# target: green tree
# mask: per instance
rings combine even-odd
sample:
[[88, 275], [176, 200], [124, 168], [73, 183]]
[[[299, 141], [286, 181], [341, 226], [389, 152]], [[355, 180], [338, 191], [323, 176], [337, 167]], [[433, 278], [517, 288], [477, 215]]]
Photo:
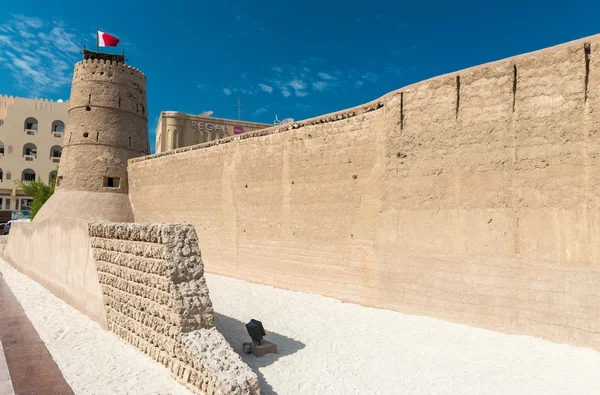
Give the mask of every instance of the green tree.
[[24, 194], [32, 198], [32, 202], [30, 208], [29, 218], [32, 220], [44, 204], [52, 195], [54, 193], [56, 181], [56, 176], [54, 176], [48, 184], [43, 183], [39, 178], [38, 181], [15, 181], [16, 185], [23, 190]]

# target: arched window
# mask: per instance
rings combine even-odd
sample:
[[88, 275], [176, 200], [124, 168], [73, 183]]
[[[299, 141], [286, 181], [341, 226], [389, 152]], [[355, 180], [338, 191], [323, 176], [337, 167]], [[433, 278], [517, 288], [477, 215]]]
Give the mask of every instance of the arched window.
[[36, 176], [35, 172], [31, 169], [25, 169], [24, 171], [23, 169], [21, 181], [35, 181], [35, 176]]
[[6, 173], [6, 180], [11, 180], [11, 173], [12, 172], [8, 171]]
[[55, 137], [61, 137], [64, 132], [65, 128], [65, 124], [61, 121], [59, 120], [55, 120], [52, 124], [52, 128], [51, 132], [55, 135]]
[[27, 161], [28, 160], [33, 160], [36, 156], [37, 158], [37, 148], [35, 144], [31, 143], [28, 143], [23, 146], [23, 157], [25, 157]]
[[173, 130], [173, 148], [181, 148], [183, 145], [183, 131], [179, 130], [175, 130], [174, 132]]
[[0, 182], [4, 181], [3, 180], [3, 175], [4, 177], [3, 171], [0, 167]]
[[0, 141], [0, 156], [3, 156], [4, 154], [4, 146], [3, 142]]
[[57, 175], [57, 171], [56, 170], [49, 173], [49, 179], [48, 184], [51, 184], [53, 179], [55, 179]]
[[61, 156], [62, 151], [62, 147], [56, 145], [50, 148], [50, 158], [53, 159], [59, 159]]
[[12, 154], [12, 145], [8, 145], [7, 150], [7, 152], [8, 154]]
[[25, 120], [24, 125], [24, 129], [27, 134], [32, 134], [32, 135], [36, 133], [38, 129], [38, 120], [32, 117], [30, 117]]

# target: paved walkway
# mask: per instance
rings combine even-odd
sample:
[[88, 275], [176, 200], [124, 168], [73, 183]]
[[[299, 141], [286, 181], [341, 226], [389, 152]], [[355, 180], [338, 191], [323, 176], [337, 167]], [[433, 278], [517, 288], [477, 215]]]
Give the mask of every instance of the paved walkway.
[[72, 391], [32, 324], [0, 273], [0, 395], [73, 395]]

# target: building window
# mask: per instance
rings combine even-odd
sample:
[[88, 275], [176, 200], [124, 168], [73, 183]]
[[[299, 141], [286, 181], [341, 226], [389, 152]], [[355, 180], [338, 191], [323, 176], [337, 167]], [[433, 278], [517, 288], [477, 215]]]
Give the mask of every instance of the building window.
[[104, 177], [104, 187], [111, 188], [119, 188], [120, 186], [120, 178], [116, 177]]
[[61, 155], [62, 153], [62, 148], [59, 146], [53, 146], [50, 150], [50, 158], [54, 164], [60, 162]]
[[0, 126], [3, 126], [4, 120], [1, 120], [0, 118]]
[[37, 148], [35, 144], [31, 143], [28, 143], [23, 146], [23, 158], [24, 156], [27, 161], [32, 160], [37, 157]]
[[4, 199], [4, 209], [6, 210], [10, 210], [11, 208], [11, 199]]
[[21, 205], [20, 210], [29, 211], [31, 210], [31, 204], [33, 200], [25, 198], [20, 200]]
[[35, 181], [35, 172], [31, 169], [25, 169], [24, 171], [23, 169], [21, 181], [27, 181], [32, 182], [30, 181]]
[[3, 142], [0, 141], [0, 156], [3, 156], [4, 154], [4, 146]]
[[6, 180], [11, 180], [11, 173], [12, 172], [8, 171], [6, 173]]
[[4, 181], [3, 180], [3, 171], [0, 167], [0, 182]]
[[51, 133], [53, 133], [55, 137], [62, 137], [62, 133], [63, 134], [65, 129], [65, 125], [62, 121], [58, 120], [57, 120], [53, 122], [52, 125]]
[[49, 173], [49, 179], [48, 184], [50, 185], [54, 179], [55, 179], [57, 175], [57, 171], [56, 170]]
[[173, 148], [179, 148], [183, 147], [183, 131], [179, 130], [174, 130], [172, 134], [173, 138]]
[[38, 128], [38, 122], [36, 118], [30, 117], [25, 120], [24, 129], [27, 134], [34, 134], [37, 132]]
[[9, 145], [7, 148], [7, 153], [10, 154], [12, 153], [12, 145]]

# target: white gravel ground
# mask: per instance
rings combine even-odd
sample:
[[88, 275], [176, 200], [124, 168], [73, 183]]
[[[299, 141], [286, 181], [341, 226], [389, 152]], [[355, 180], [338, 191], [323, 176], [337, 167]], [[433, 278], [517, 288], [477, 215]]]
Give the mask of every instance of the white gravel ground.
[[12, 266], [0, 259], [0, 270], [11, 290], [15, 295], [60, 369], [76, 395], [153, 394], [192, 395], [189, 391], [174, 380], [166, 368], [122, 341], [111, 332], [103, 330], [98, 324], [53, 295], [41, 285], [15, 270]]
[[278, 343], [280, 355], [257, 358], [243, 354], [243, 359], [258, 373], [264, 393], [291, 394], [462, 394], [467, 395], [500, 394], [504, 395], [563, 394], [567, 395], [600, 394], [600, 351], [563, 344], [556, 344], [533, 337], [508, 335], [425, 317], [405, 315], [397, 312], [363, 307], [311, 294], [282, 290], [215, 275], [207, 275], [209, 289], [216, 313], [215, 320], [218, 328], [240, 354], [242, 341], [249, 341], [244, 325], [252, 318], [262, 321], [267, 333], [266, 339]]
[[[235, 349], [260, 377], [262, 391], [267, 394], [329, 395], [340, 394], [528, 394], [600, 394], [600, 351], [552, 343], [532, 337], [507, 335], [424, 317], [406, 315], [395, 312], [362, 307], [315, 295], [278, 289], [214, 275], [206, 275], [215, 310], [215, 323]], [[130, 347], [52, 295], [35, 282], [17, 272], [1, 260], [0, 269], [69, 382], [77, 394], [183, 394], [188, 392], [173, 380], [166, 369]], [[261, 320], [267, 332], [266, 339], [278, 344], [280, 353], [259, 358], [241, 353], [241, 342], [249, 340], [244, 325], [252, 318]]]

